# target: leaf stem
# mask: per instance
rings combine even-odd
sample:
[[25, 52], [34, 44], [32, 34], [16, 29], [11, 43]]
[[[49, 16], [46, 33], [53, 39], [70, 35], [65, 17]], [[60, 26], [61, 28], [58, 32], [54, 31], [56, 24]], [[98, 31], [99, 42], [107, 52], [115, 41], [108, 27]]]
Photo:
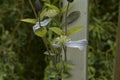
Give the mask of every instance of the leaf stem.
[[68, 2], [67, 8], [65, 16], [65, 35], [67, 35], [67, 25], [68, 27], [67, 23], [67, 19], [68, 11], [70, 3]]
[[63, 46], [64, 54], [64, 60], [66, 63], [67, 59], [67, 47], [65, 46]]
[[[67, 23], [67, 19], [68, 11], [70, 3], [68, 2], [67, 8], [65, 16], [65, 35], [67, 35], [67, 25], [68, 27]], [[64, 60], [66, 63], [67, 59], [67, 47], [63, 45], [64, 55]]]
[[42, 39], [47, 50], [50, 56], [50, 52], [47, 44], [46, 45], [46, 40], [47, 39], [43, 38]]
[[33, 5], [31, 1], [32, 0], [29, 0], [29, 3], [34, 13], [36, 20], [37, 18], [37, 14]]
[[55, 22], [58, 27], [60, 27], [60, 25], [56, 19], [54, 18], [51, 19]]

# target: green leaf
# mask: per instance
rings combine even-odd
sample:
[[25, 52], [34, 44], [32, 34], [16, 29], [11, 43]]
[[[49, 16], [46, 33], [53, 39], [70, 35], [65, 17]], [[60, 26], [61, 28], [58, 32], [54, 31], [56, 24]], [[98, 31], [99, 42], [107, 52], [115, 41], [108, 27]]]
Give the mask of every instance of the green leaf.
[[59, 35], [62, 35], [64, 32], [59, 28], [55, 27], [52, 27], [48, 29]]
[[36, 35], [40, 37], [44, 37], [45, 36], [47, 32], [46, 28], [40, 28], [36, 30], [35, 33]]
[[65, 71], [67, 72], [75, 67], [74, 66], [74, 65], [67, 63], [65, 65]]
[[21, 19], [21, 21], [28, 23], [36, 24], [37, 20], [36, 19], [32, 19], [29, 18], [25, 19]]
[[67, 78], [71, 76], [70, 73], [66, 72], [63, 72], [62, 74], [62, 78]]
[[63, 64], [64, 63], [60, 62], [56, 64], [56, 68], [59, 70], [61, 70], [63, 68]]
[[56, 6], [46, 3], [45, 2], [45, 6], [46, 6], [59, 12], [59, 10]]
[[56, 16], [56, 14], [57, 16], [59, 12], [53, 9], [48, 9], [45, 13], [44, 15], [47, 17], [52, 18]]
[[42, 10], [42, 12], [40, 14], [40, 20], [44, 20], [43, 19], [45, 15], [44, 15], [46, 11], [46, 9]]
[[82, 28], [82, 26], [75, 26], [77, 27], [70, 28], [67, 32], [67, 34], [68, 36], [76, 33], [77, 32], [79, 32]]
[[75, 22], [80, 16], [80, 11], [73, 11], [75, 12], [71, 12], [67, 17], [67, 24], [69, 24]]

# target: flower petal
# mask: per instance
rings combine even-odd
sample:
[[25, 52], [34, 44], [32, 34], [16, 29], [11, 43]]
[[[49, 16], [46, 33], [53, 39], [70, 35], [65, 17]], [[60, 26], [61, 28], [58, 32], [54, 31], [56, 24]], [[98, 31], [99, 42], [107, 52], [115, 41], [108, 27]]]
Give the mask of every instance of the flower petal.
[[44, 21], [40, 22], [41, 26], [45, 26], [51, 21], [50, 17], [49, 19], [45, 19]]
[[49, 19], [45, 19], [44, 21], [40, 22], [40, 26], [38, 21], [33, 27], [33, 31], [35, 32], [38, 28], [39, 29], [41, 24], [41, 26], [45, 26], [51, 21], [50, 17]]
[[67, 42], [66, 46], [68, 47], [75, 48], [79, 48], [80, 50], [84, 50], [84, 49], [87, 44], [87, 40], [86, 39], [82, 39], [82, 40], [75, 41], [71, 41]]
[[35, 32], [36, 30], [40, 28], [38, 21], [33, 27], [33, 31]]

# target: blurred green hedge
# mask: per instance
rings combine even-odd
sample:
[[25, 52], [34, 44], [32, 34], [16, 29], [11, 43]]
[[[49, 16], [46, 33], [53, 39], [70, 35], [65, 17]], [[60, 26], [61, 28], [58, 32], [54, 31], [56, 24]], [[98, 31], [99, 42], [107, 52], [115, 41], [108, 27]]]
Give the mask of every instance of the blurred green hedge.
[[112, 80], [113, 76], [113, 63], [115, 51], [116, 33], [117, 24], [118, 16], [118, 0], [90, 0], [89, 10], [90, 16], [89, 33], [89, 43], [88, 60], [88, 76], [89, 80]]
[[[33, 34], [32, 26], [31, 24], [21, 23], [20, 20], [21, 18], [25, 18], [29, 17], [33, 18], [34, 16], [31, 8], [27, 0], [0, 0], [0, 80], [42, 80], [44, 76], [44, 69], [46, 65], [45, 60], [44, 62], [44, 57], [43, 53], [45, 50], [44, 44], [42, 44], [42, 40]], [[118, 0], [90, 0], [89, 3], [89, 17], [90, 15], [89, 22], [89, 42], [88, 63], [88, 74], [89, 80], [112, 80], [113, 70], [113, 62], [115, 50], [115, 39], [117, 23], [118, 5]], [[60, 0], [47, 0], [52, 2], [52, 4], [56, 4]], [[32, 0], [33, 2], [34, 4], [34, 0]]]
[[0, 3], [0, 80], [42, 80], [44, 72], [45, 65], [44, 57], [43, 53], [45, 50], [44, 44], [42, 44], [42, 40], [33, 34], [32, 25], [20, 22], [20, 19], [28, 17], [34, 17], [33, 13], [29, 4], [28, 1], [24, 0], [1, 0]]

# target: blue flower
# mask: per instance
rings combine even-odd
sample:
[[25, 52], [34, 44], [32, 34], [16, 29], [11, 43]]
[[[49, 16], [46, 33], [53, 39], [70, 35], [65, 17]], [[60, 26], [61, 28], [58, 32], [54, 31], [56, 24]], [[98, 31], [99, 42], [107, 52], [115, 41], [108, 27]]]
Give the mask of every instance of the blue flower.
[[71, 41], [67, 42], [66, 46], [72, 48], [77, 48], [81, 50], [81, 51], [84, 50], [84, 49], [87, 44], [87, 40], [85, 39], [81, 39], [83, 40]]
[[[37, 29], [39, 29], [41, 26], [46, 26], [52, 20], [49, 18], [44, 20], [45, 20], [40, 22], [40, 25], [39, 25], [39, 22], [38, 22], [33, 26], [33, 31], [35, 32]], [[40, 25], [42, 25], [40, 26]]]
[[[65, 39], [67, 39], [67, 40], [66, 40], [67, 42], [64, 44], [62, 44], [70, 48], [78, 48], [79, 50], [83, 51], [85, 48], [87, 44], [87, 40], [86, 39], [78, 40], [77, 41], [71, 41], [70, 39], [69, 40], [66, 38]], [[55, 42], [53, 43], [53, 46], [57, 48], [57, 47], [61, 47], [61, 46], [59, 42], [60, 42], [61, 38], [60, 38], [60, 40], [58, 40], [58, 37], [57, 40], [58, 42]], [[65, 41], [65, 40], [64, 40]]]

